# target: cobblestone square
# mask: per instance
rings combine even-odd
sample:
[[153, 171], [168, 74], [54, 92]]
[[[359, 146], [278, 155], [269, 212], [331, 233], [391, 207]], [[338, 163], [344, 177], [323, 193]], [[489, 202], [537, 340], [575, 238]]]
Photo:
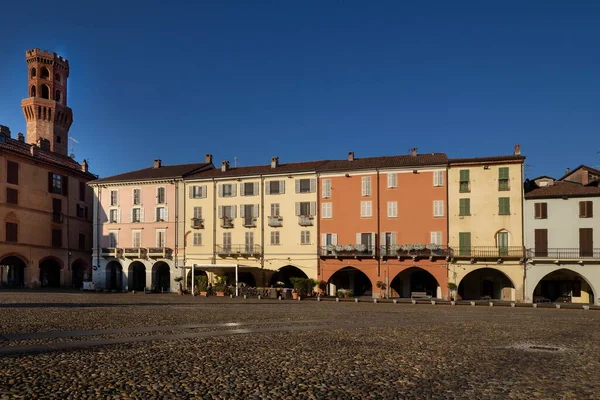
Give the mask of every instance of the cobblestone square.
[[394, 304], [362, 302], [252, 300], [165, 295], [16, 292], [0, 292], [0, 399], [407, 399], [598, 399], [600, 391], [597, 375], [600, 365], [600, 313], [593, 310], [542, 309], [501, 307]]

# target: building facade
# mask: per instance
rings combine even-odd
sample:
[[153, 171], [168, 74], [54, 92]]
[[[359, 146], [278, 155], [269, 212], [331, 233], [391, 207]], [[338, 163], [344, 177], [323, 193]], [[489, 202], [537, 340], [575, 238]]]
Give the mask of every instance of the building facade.
[[91, 275], [91, 262], [92, 224], [91, 220], [92, 194], [86, 183], [96, 177], [89, 172], [86, 160], [80, 164], [68, 155], [68, 132], [72, 122], [72, 111], [67, 106], [67, 79], [69, 75], [69, 62], [55, 53], [34, 49], [26, 52], [28, 83], [28, 97], [21, 102], [26, 122], [27, 131], [25, 136], [20, 133], [13, 139], [8, 128], [0, 126], [0, 217], [2, 224], [2, 234], [0, 238], [0, 286], [17, 287], [68, 287], [79, 288]]
[[598, 304], [600, 285], [600, 219], [597, 212], [600, 208], [600, 171], [584, 166], [580, 166], [557, 181], [544, 175], [526, 183], [525, 206], [525, 242], [527, 249], [526, 290], [524, 299], [528, 302], [565, 302]]
[[183, 233], [184, 202], [185, 190], [182, 176], [212, 168], [212, 158], [208, 156], [204, 163], [163, 166], [161, 160], [155, 160], [153, 167], [100, 179], [90, 182], [94, 194], [93, 215], [94, 232], [93, 253], [93, 279], [96, 288], [114, 291], [132, 290], [137, 291], [151, 290], [160, 291], [172, 291], [177, 289], [174, 279], [182, 274], [177, 270], [183, 263], [184, 238]]
[[495, 299], [511, 301], [522, 301], [524, 297], [524, 260], [523, 223], [523, 165], [524, 159], [517, 144], [513, 155], [493, 157], [458, 159], [450, 159], [448, 166], [448, 195], [449, 245], [451, 249], [450, 281], [457, 285], [459, 298], [466, 300]]

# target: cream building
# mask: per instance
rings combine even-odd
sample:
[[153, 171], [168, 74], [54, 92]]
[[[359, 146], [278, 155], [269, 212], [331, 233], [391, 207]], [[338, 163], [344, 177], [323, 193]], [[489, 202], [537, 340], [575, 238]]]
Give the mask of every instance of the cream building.
[[308, 162], [280, 164], [277, 157], [273, 157], [269, 165], [230, 168], [229, 162], [224, 161], [220, 168], [191, 175], [185, 178], [186, 193], [185, 202], [185, 238], [184, 263], [189, 268], [187, 280], [191, 283], [191, 267], [195, 265], [194, 274], [207, 274], [209, 281], [214, 282], [215, 275], [228, 276], [228, 283], [243, 282], [252, 287], [268, 287], [280, 281], [289, 286], [289, 278], [295, 276], [317, 278], [317, 181], [315, 168], [324, 162]]
[[458, 293], [461, 298], [467, 300], [497, 299], [511, 301], [522, 301], [524, 288], [523, 200], [523, 165], [524, 159], [517, 144], [514, 155], [493, 157], [458, 159], [450, 159], [448, 170], [448, 196], [449, 246], [452, 250], [449, 272], [449, 282], [454, 282], [458, 287]]

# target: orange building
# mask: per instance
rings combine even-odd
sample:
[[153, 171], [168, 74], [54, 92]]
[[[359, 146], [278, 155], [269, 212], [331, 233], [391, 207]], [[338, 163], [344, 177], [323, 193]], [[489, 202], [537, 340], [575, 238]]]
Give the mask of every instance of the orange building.
[[447, 217], [446, 212], [447, 196], [446, 183], [447, 157], [444, 153], [417, 154], [417, 149], [413, 149], [411, 155], [365, 158], [355, 158], [353, 153], [349, 153], [347, 160], [329, 161], [318, 169], [320, 214], [319, 220], [320, 246], [319, 279], [328, 283], [326, 293], [334, 296], [337, 291], [352, 291], [354, 295], [364, 295], [400, 297], [426, 297], [441, 298], [447, 296]]

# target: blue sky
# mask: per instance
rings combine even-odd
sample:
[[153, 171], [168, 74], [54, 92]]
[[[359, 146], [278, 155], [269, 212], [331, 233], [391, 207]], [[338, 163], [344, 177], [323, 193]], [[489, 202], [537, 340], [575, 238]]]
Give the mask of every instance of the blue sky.
[[157, 2], [104, 1], [91, 8], [76, 0], [53, 3], [32, 0], [25, 2], [7, 2], [2, 7], [2, 34], [0, 38], [0, 124], [10, 126], [14, 136], [26, 127], [19, 103], [27, 92], [24, 50], [36, 47], [56, 51], [70, 60], [69, 99], [75, 121], [69, 134], [80, 142], [73, 149], [78, 159], [87, 158], [94, 173], [105, 176], [150, 166], [156, 157], [168, 164], [202, 161], [205, 153], [213, 153], [217, 164], [226, 159], [244, 165], [268, 163], [271, 156], [279, 156], [281, 162], [345, 157], [350, 150], [358, 157], [407, 153], [414, 146], [421, 152], [445, 152], [452, 157], [510, 154], [518, 142], [527, 158], [527, 175], [561, 175], [565, 168], [584, 164], [600, 166], [600, 23], [600, 1], [530, 1], [265, 1]]

